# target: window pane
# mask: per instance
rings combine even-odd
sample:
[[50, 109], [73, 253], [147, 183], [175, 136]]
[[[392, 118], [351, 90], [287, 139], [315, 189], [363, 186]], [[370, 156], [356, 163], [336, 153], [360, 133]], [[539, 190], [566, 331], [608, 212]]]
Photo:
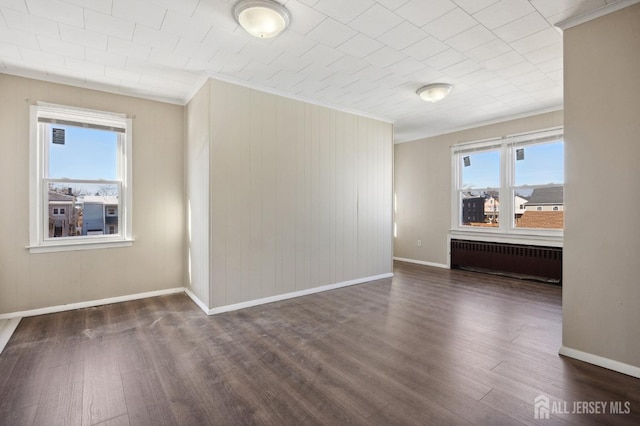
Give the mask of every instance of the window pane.
[[520, 228], [547, 229], [563, 229], [564, 218], [563, 197], [563, 186], [551, 186], [549, 187], [539, 187], [534, 189], [528, 188], [516, 188], [515, 193], [515, 215], [514, 219], [515, 227]]
[[487, 227], [499, 227], [499, 212], [500, 208], [499, 195], [499, 191], [465, 191], [461, 192], [462, 216], [462, 224], [466, 226]]
[[110, 131], [55, 124], [45, 124], [45, 130], [49, 136], [49, 178], [56, 178], [99, 180], [117, 180], [117, 161], [118, 133]]
[[48, 198], [49, 210], [48, 221], [48, 238], [88, 236], [94, 235], [119, 234], [119, 186], [115, 184], [100, 185], [74, 182], [75, 183], [50, 183], [48, 189]]
[[515, 151], [515, 186], [537, 185], [564, 184], [564, 143], [561, 141], [552, 143], [517, 147]]
[[500, 153], [496, 150], [491, 151], [478, 152], [476, 153], [460, 154], [460, 166], [462, 170], [462, 185], [460, 189], [493, 188], [500, 188]]

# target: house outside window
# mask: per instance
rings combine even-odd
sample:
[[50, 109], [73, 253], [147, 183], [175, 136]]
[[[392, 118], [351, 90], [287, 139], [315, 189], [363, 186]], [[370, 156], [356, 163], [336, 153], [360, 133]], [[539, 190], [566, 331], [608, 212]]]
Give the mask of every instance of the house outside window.
[[468, 233], [510, 236], [517, 238], [528, 235], [552, 238], [562, 238], [564, 206], [563, 188], [564, 182], [564, 146], [562, 128], [548, 130], [456, 145], [452, 147], [453, 192], [452, 203], [452, 233], [461, 234]]
[[[30, 150], [31, 162], [30, 203], [31, 207], [29, 248], [31, 253], [131, 245], [132, 191], [131, 181], [132, 123], [125, 115], [42, 103], [31, 106], [31, 141]], [[95, 198], [100, 198], [99, 207], [100, 224], [96, 225], [92, 207], [95, 203]]]

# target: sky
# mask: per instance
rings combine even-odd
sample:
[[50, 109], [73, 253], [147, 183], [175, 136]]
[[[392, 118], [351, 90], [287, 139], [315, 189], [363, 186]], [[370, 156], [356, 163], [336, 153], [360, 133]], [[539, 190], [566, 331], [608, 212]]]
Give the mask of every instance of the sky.
[[[564, 149], [563, 142], [524, 146], [524, 159], [515, 161], [515, 186], [557, 184], [564, 183], [563, 167], [564, 163]], [[470, 166], [466, 167], [462, 164], [463, 187], [478, 188], [500, 188], [500, 182], [499, 171], [500, 167], [499, 150], [494, 151], [473, 153], [462, 155], [462, 157], [470, 156]]]
[[[49, 177], [88, 180], [117, 180], [117, 158], [118, 136], [115, 132], [79, 127], [53, 124], [46, 127], [49, 134]], [[65, 193], [68, 185], [76, 195], [117, 195], [118, 191], [117, 186], [82, 183], [75, 184], [54, 184], [54, 187], [63, 189]], [[54, 144], [52, 134], [54, 129], [65, 129], [64, 144]]]
[[91, 180], [116, 180], [117, 166], [117, 134], [113, 132], [70, 126], [56, 125], [50, 125], [49, 132], [54, 128], [65, 129], [65, 141], [64, 145], [54, 143], [49, 140], [49, 177], [54, 178], [84, 179]]

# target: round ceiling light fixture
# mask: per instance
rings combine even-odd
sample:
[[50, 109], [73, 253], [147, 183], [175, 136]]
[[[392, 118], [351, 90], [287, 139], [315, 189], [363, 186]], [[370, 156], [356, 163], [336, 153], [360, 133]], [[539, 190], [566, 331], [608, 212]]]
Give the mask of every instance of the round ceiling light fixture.
[[453, 88], [452, 84], [445, 83], [435, 83], [426, 85], [417, 90], [417, 94], [425, 101], [430, 102], [437, 102], [445, 98], [450, 92]]
[[271, 38], [276, 36], [285, 29], [289, 25], [290, 19], [289, 13], [286, 8], [274, 1], [270, 0], [240, 0], [234, 7], [234, 15], [238, 23], [250, 34], [259, 38]]

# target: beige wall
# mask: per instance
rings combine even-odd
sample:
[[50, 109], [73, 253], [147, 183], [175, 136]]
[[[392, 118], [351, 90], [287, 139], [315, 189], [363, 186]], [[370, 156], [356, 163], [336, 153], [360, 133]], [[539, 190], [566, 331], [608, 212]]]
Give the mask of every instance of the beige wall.
[[[178, 287], [183, 287], [184, 266], [183, 133], [183, 107], [0, 74], [0, 182], [5, 208], [0, 226], [0, 314]], [[29, 243], [29, 105], [26, 99], [115, 112], [123, 112], [136, 117], [133, 121], [133, 235], [136, 240], [132, 247], [67, 252], [32, 254], [25, 248]]]
[[[574, 27], [564, 32], [566, 185], [565, 240], [563, 301], [563, 343], [566, 347], [640, 368], [640, 225], [638, 221], [640, 168], [640, 3], [620, 11]], [[593, 211], [593, 200], [604, 198], [611, 201], [611, 208], [605, 212]]]
[[[452, 189], [451, 152], [450, 147], [458, 143], [485, 139], [555, 127], [563, 124], [563, 111], [559, 111], [490, 125], [395, 145], [394, 162], [394, 189], [397, 203], [395, 218], [397, 230], [394, 246], [394, 257], [447, 266], [448, 260], [447, 236], [451, 227], [451, 195]], [[423, 242], [421, 248], [416, 244], [419, 239]]]
[[[191, 200], [210, 206], [209, 278], [210, 282], [209, 307], [214, 308], [392, 272], [391, 208], [392, 174], [392, 125], [217, 81], [211, 80], [198, 96], [209, 97], [210, 135], [210, 187], [189, 184]], [[203, 106], [197, 97], [187, 108], [201, 110]], [[190, 146], [197, 138], [190, 135], [187, 139]], [[205, 171], [206, 165], [201, 164], [195, 168]], [[195, 263], [206, 261], [200, 258]]]

